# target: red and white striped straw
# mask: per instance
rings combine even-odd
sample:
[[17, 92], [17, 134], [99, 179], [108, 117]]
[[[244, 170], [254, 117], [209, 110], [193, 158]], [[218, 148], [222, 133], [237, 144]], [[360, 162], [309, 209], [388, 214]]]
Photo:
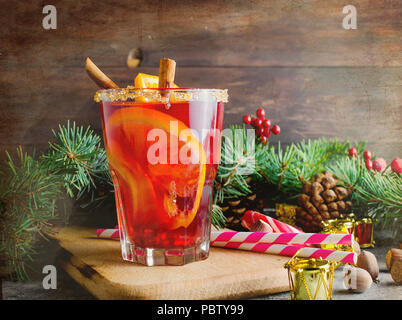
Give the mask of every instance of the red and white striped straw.
[[258, 243], [288, 244], [310, 245], [311, 244], [329, 244], [348, 245], [352, 245], [353, 237], [351, 234], [337, 234], [315, 233], [275, 233], [253, 232], [221, 232], [211, 232], [211, 238], [210, 240], [212, 245], [216, 242], [223, 242]]
[[[353, 252], [341, 251], [307, 247], [304, 245], [313, 244], [337, 244], [352, 245], [353, 240], [350, 234], [324, 234], [278, 233], [244, 232], [211, 232], [211, 246], [243, 250], [288, 256], [292, 257], [300, 250], [296, 256], [306, 258], [313, 258], [345, 263], [356, 264], [357, 258], [357, 254]], [[119, 240], [119, 229], [97, 229], [97, 236], [100, 238], [114, 239]], [[289, 243], [299, 243], [294, 245], [283, 243], [286, 241]], [[263, 241], [272, 241], [270, 242], [261, 242]]]
[[214, 242], [213, 246], [238, 249], [265, 253], [274, 254], [292, 257], [297, 254], [297, 257], [321, 259], [331, 261], [345, 263], [356, 264], [357, 260], [357, 255], [353, 252], [341, 251], [306, 247], [298, 245], [275, 244], [269, 243], [248, 243], [230, 242], [226, 243], [218, 242]]
[[119, 230], [117, 228], [113, 229], [105, 229], [99, 228], [101, 229], [97, 229], [97, 237], [100, 238], [111, 239], [115, 239], [119, 240], [120, 238], [119, 234]]
[[272, 229], [274, 233], [282, 232], [283, 233], [303, 233], [303, 231], [295, 227], [290, 225], [268, 216], [252, 210], [246, 211], [241, 220], [241, 224], [245, 229], [251, 230], [252, 226], [259, 220], [266, 222]]

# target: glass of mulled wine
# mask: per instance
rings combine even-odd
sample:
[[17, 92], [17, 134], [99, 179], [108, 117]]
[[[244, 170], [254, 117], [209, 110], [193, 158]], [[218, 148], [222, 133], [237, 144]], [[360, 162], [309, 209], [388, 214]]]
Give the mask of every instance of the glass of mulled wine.
[[121, 246], [123, 259], [150, 266], [157, 265], [181, 265], [194, 261], [206, 259], [209, 253], [209, 246], [213, 185], [220, 157], [224, 104], [227, 100], [227, 91], [214, 89], [183, 89], [179, 88], [159, 89], [141, 89], [130, 87], [122, 89], [99, 90], [94, 99], [100, 103], [105, 146], [109, 167], [114, 186]]

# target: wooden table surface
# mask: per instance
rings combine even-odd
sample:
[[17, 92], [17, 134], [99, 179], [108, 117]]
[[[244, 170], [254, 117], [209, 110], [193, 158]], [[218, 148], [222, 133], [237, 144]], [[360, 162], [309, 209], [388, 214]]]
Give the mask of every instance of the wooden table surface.
[[[8, 281], [4, 281], [3, 288], [4, 299], [17, 300], [37, 300], [90, 300], [97, 299], [60, 268], [58, 268], [58, 285], [56, 290], [44, 290], [42, 286], [42, 280], [43, 276], [40, 271], [42, 266], [48, 264], [54, 264], [57, 255], [58, 247], [57, 242], [47, 243], [46, 253], [39, 256], [36, 261], [37, 271], [32, 276], [31, 280], [25, 283], [17, 283]], [[348, 293], [343, 287], [342, 283], [344, 270], [340, 268], [335, 271], [333, 294], [333, 300], [402, 300], [402, 287], [395, 284], [385, 266], [385, 255], [390, 246], [380, 246], [369, 250], [375, 254], [378, 260], [380, 267], [379, 283], [374, 283], [370, 289], [364, 293], [358, 294]], [[256, 297], [252, 299], [277, 300], [289, 300], [289, 292], [283, 292]]]
[[54, 237], [58, 242], [62, 251], [58, 260], [58, 266], [62, 268], [76, 281], [97, 297], [101, 299], [150, 299], [155, 300], [178, 299], [230, 299], [249, 298], [288, 290], [288, 277], [284, 264], [291, 258], [275, 255], [255, 253], [247, 251], [218, 248], [211, 247], [208, 259], [182, 266], [160, 266], [148, 267], [138, 264], [123, 261], [121, 255], [120, 241], [96, 238], [96, 229], [79, 227], [65, 227], [58, 230]]

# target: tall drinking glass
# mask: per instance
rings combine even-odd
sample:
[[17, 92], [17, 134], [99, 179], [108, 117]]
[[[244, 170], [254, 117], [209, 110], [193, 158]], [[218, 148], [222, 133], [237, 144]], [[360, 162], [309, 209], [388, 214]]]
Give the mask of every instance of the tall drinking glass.
[[194, 261], [206, 259], [209, 253], [209, 245], [213, 184], [220, 156], [221, 138], [224, 104], [227, 100], [227, 91], [214, 89], [140, 89], [130, 87], [122, 89], [99, 90], [94, 97], [100, 104], [105, 145], [110, 172], [113, 180], [123, 259], [150, 266], [157, 265], [181, 265]]

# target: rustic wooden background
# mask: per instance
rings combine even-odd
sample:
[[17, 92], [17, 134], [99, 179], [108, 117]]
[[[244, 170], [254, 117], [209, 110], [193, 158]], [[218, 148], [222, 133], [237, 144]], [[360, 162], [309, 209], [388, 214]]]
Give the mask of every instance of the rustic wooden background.
[[[271, 120], [281, 126], [282, 134], [271, 141], [280, 140], [284, 143], [323, 136], [369, 141], [369, 148], [389, 160], [402, 154], [402, 0], [396, 0], [304, 1], [300, 0], [208, 1], [150, 1], [116, 0], [112, 1], [92, 0], [12, 1], [0, 0], [0, 153], [3, 158], [5, 148], [11, 150], [22, 144], [28, 151], [34, 148], [44, 151], [51, 136], [50, 129], [70, 119], [85, 126], [89, 124], [100, 134], [101, 128], [99, 111], [92, 99], [96, 87], [84, 72], [84, 60], [87, 55], [121, 86], [132, 84], [137, 71], [156, 74], [159, 60], [162, 55], [175, 59], [178, 65], [176, 81], [180, 86], [229, 88], [230, 100], [225, 109], [225, 124], [240, 123], [243, 114], [254, 112], [257, 107], [265, 107]], [[42, 7], [50, 2], [57, 7], [58, 19], [57, 30], [43, 30], [42, 25]], [[357, 30], [342, 29], [343, 5], [354, 4], [357, 9]], [[128, 52], [134, 48], [141, 48], [145, 56], [140, 68], [128, 69], [126, 62]]]

